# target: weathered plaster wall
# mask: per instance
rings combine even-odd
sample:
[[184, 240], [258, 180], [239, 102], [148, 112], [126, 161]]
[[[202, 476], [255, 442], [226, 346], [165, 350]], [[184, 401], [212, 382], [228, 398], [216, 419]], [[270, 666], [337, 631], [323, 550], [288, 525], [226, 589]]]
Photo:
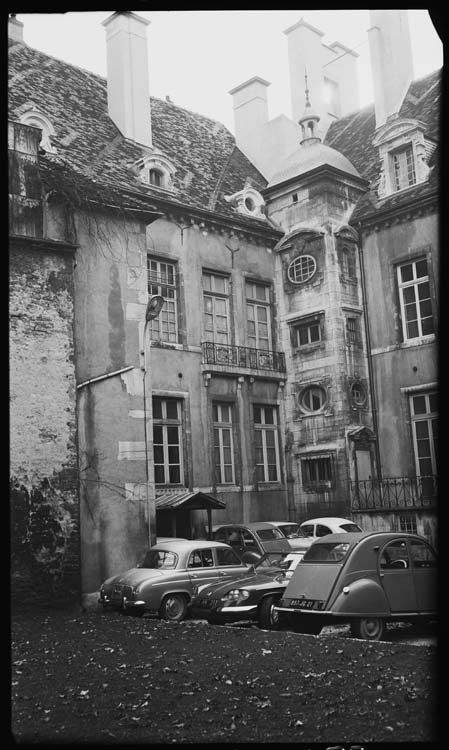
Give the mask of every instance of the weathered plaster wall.
[[77, 467], [73, 326], [73, 255], [34, 250], [24, 241], [21, 245], [13, 244], [10, 257], [10, 399], [10, 447], [12, 594], [14, 604], [79, 600], [79, 533]]

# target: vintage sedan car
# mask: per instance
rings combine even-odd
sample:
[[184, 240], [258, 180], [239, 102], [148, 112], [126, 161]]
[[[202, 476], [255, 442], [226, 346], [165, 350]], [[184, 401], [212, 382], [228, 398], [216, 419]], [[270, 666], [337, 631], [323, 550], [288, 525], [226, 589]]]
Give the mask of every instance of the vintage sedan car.
[[307, 538], [311, 538], [312, 541], [332, 533], [351, 532], [361, 532], [362, 530], [357, 524], [347, 519], [336, 517], [322, 517], [320, 518], [313, 518], [300, 524], [300, 528], [302, 532]]
[[293, 548], [290, 543], [281, 531], [272, 524], [267, 522], [254, 522], [246, 524], [226, 524], [218, 527], [214, 532], [214, 539], [228, 544], [233, 547], [243, 562], [253, 563], [260, 559], [265, 552], [273, 550], [278, 551], [289, 551]]
[[377, 641], [383, 637], [386, 622], [428, 620], [435, 619], [437, 610], [436, 579], [436, 553], [427, 541], [418, 535], [390, 532], [347, 532], [328, 535], [315, 541], [296, 568], [280, 601], [275, 607], [281, 624], [291, 625], [296, 632], [319, 633], [324, 625], [350, 622], [353, 637]]
[[262, 629], [277, 629], [278, 617], [273, 605], [279, 601], [296, 566], [302, 558], [302, 554], [299, 550], [288, 553], [284, 551], [266, 553], [245, 572], [236, 577], [208, 585], [196, 586], [189, 608], [191, 616], [207, 619], [212, 625], [243, 620], [256, 620]]
[[305, 536], [298, 523], [290, 521], [270, 521], [268, 522], [280, 530], [283, 535], [288, 539], [292, 549], [302, 551], [303, 553], [310, 547], [314, 540], [306, 536]]
[[155, 545], [149, 549], [139, 566], [107, 579], [101, 586], [99, 603], [105, 608], [110, 607], [122, 610], [127, 613], [141, 615], [146, 611], [153, 613], [166, 620], [179, 621], [185, 618], [194, 585], [208, 584], [224, 578], [234, 577], [248, 571], [248, 566], [242, 562], [237, 553], [228, 545], [214, 541], [173, 539]]

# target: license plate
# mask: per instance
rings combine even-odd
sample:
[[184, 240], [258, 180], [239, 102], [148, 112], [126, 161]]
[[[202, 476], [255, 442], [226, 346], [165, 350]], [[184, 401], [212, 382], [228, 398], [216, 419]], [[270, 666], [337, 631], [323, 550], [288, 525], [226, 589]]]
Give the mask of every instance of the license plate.
[[290, 603], [291, 606], [306, 609], [311, 609], [313, 608], [315, 604], [315, 600], [305, 599], [292, 599]]
[[213, 608], [217, 605], [217, 600], [213, 599], [205, 598], [200, 598], [198, 601], [200, 606], [202, 606], [208, 608]]

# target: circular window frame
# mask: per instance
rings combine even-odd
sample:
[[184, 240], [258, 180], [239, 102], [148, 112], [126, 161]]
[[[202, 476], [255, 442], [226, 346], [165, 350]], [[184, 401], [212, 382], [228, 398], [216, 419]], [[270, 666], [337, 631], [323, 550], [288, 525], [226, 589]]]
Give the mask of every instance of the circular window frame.
[[[298, 285], [306, 283], [312, 279], [315, 275], [317, 271], [317, 264], [316, 260], [312, 255], [308, 254], [300, 254], [293, 259], [288, 265], [287, 274], [288, 279], [292, 284]], [[309, 264], [311, 260], [313, 264], [313, 269], [305, 278], [297, 279], [296, 274], [292, 274], [292, 270], [294, 269], [296, 264], [300, 261], [306, 261], [306, 259]]]
[[[325, 387], [319, 384], [313, 384], [307, 386], [303, 388], [299, 395], [298, 402], [301, 409], [305, 414], [310, 415], [315, 415], [319, 413], [323, 412], [327, 405], [328, 401], [328, 395], [327, 391]], [[305, 404], [305, 400], [308, 394], [313, 391], [319, 391], [323, 395], [323, 399], [321, 404], [318, 409], [311, 409]]]
[[[366, 406], [367, 400], [367, 394], [365, 386], [361, 382], [355, 381], [357, 382], [352, 383], [350, 387], [350, 395], [352, 403], [355, 407], [361, 408]], [[354, 394], [356, 388], [360, 393], [360, 398], [356, 398]]]

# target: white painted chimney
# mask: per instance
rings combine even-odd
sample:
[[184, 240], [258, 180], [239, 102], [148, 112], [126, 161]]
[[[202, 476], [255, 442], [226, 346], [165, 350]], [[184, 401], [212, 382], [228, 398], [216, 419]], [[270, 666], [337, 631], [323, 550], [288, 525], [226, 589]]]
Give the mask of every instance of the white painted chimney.
[[370, 10], [370, 21], [371, 27], [368, 31], [375, 102], [376, 128], [384, 124], [389, 116], [398, 112], [401, 106], [409, 86], [413, 79], [413, 63], [407, 10]]
[[235, 136], [237, 145], [250, 159], [253, 155], [254, 149], [265, 125], [268, 121], [267, 87], [271, 84], [260, 77], [256, 76], [229, 91], [233, 98]]
[[15, 41], [23, 42], [23, 30], [24, 24], [16, 19], [15, 14], [10, 14], [8, 22], [8, 36]]
[[146, 29], [150, 22], [132, 12], [116, 12], [101, 23], [106, 29], [108, 110], [110, 116], [124, 137], [148, 147], [152, 146], [151, 127], [151, 117]]
[[290, 79], [292, 118], [296, 124], [303, 113], [306, 105], [305, 88], [305, 72], [307, 72], [308, 84], [312, 106], [322, 115], [323, 93], [323, 75], [324, 53], [322, 41], [324, 34], [301, 18], [298, 22], [284, 31], [288, 39], [288, 52]]

